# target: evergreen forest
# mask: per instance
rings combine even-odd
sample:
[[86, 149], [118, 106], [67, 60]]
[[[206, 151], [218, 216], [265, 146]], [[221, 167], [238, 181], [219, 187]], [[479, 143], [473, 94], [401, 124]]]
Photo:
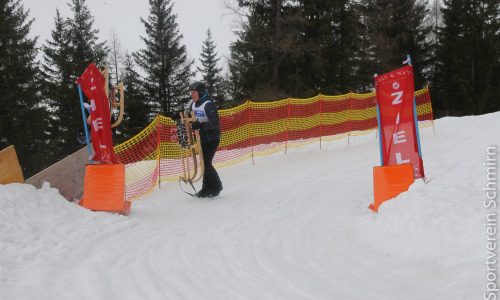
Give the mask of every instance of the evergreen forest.
[[116, 144], [126, 141], [144, 129], [158, 114], [169, 116], [172, 112], [183, 109], [190, 100], [187, 88], [193, 80], [203, 80], [221, 109], [234, 107], [248, 100], [266, 102], [289, 98], [307, 98], [318, 94], [333, 95], [370, 92], [374, 90], [373, 73], [382, 74], [401, 67], [406, 55], [410, 53], [415, 70], [415, 86], [417, 90], [429, 86], [434, 117], [476, 115], [500, 110], [500, 7], [500, 0], [226, 0], [225, 5], [240, 21], [230, 48], [230, 56], [223, 60], [219, 54], [210, 28], [199, 28], [207, 33], [198, 58], [200, 68], [188, 57], [182, 34], [177, 23], [174, 0], [149, 0], [149, 15], [139, 17], [145, 32], [142, 49], [132, 52], [122, 48], [114, 33], [108, 40], [102, 40], [94, 23], [94, 17], [85, 0], [66, 0], [72, 14], [64, 17], [57, 10], [49, 40], [42, 41], [30, 35], [33, 19], [21, 0], [0, 0], [0, 150], [14, 144], [26, 179], [80, 149], [76, 136], [83, 125], [76, 80], [92, 61], [101, 69], [108, 63], [111, 85], [124, 81], [126, 102], [124, 119], [114, 138]]

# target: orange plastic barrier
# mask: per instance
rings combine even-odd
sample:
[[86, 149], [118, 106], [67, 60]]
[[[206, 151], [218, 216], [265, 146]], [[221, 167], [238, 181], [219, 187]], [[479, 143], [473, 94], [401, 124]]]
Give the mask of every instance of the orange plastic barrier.
[[[249, 102], [233, 108], [219, 111], [222, 133], [222, 139], [213, 161], [215, 167], [219, 168], [235, 164], [254, 157], [266, 155], [290, 148], [300, 147], [316, 142], [329, 141], [371, 132], [377, 129], [377, 111], [375, 101], [375, 92], [366, 94], [356, 94], [352, 93], [336, 96], [319, 95], [308, 99], [296, 99], [292, 98], [271, 102]], [[136, 136], [113, 148], [118, 162], [126, 165], [126, 199], [130, 200], [149, 192], [162, 181], [176, 181], [183, 172], [175, 125], [168, 117], [158, 116], [152, 123]], [[428, 88], [415, 92], [418, 120], [420, 128], [433, 125], [432, 110]]]
[[87, 165], [85, 174], [84, 191], [83, 197], [79, 204], [88, 209], [100, 211], [117, 212], [127, 214], [130, 212], [130, 201], [125, 201], [125, 166], [121, 164], [115, 164], [113, 165]]
[[378, 212], [378, 209], [381, 204], [386, 201], [396, 197], [401, 193], [407, 191], [414, 181], [413, 165], [408, 163], [407, 164], [384, 166], [374, 167], [373, 171], [374, 185], [374, 203], [369, 206], [370, 209]]

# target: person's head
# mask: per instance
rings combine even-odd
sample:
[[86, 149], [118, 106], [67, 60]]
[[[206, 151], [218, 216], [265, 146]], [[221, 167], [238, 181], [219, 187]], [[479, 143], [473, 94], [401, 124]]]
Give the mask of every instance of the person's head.
[[206, 87], [204, 83], [199, 81], [196, 81], [189, 86], [189, 88], [193, 102], [199, 101], [202, 96], [207, 92]]

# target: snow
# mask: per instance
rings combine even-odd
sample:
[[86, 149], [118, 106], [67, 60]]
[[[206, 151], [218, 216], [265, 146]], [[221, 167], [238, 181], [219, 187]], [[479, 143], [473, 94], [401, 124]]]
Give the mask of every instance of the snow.
[[220, 197], [213, 199], [195, 199], [183, 193], [176, 182], [162, 183], [161, 188], [133, 201], [130, 216], [89, 211], [65, 199], [47, 184], [38, 190], [32, 186], [19, 184], [0, 185], [0, 294], [2, 299], [404, 299], [480, 299], [487, 294], [487, 254], [487, 213], [497, 214], [497, 210], [485, 208], [486, 163], [488, 146], [498, 149], [500, 138], [500, 112], [481, 116], [438, 119], [434, 126], [419, 130], [427, 181], [417, 180], [408, 191], [380, 206], [378, 214], [367, 208], [373, 201], [372, 167], [380, 165], [377, 133], [351, 137], [349, 147], [346, 139], [323, 143], [320, 151], [318, 143], [262, 157], [219, 170], [224, 186]]

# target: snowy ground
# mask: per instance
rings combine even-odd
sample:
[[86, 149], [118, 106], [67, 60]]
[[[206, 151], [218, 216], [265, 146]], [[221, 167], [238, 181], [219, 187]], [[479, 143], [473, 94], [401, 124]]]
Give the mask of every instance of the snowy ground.
[[380, 164], [378, 144], [375, 133], [353, 138], [348, 147], [346, 139], [322, 144], [322, 150], [315, 144], [255, 159], [255, 166], [250, 160], [219, 170], [224, 186], [221, 196], [215, 199], [196, 199], [183, 194], [176, 182], [162, 183], [161, 188], [134, 201], [129, 217], [99, 212], [92, 212], [67, 201], [56, 190], [46, 186], [39, 190], [29, 185], [12, 184], [0, 186], [0, 299], [314, 299], [482, 299], [487, 296], [487, 236], [486, 215], [499, 212], [485, 208], [486, 163], [488, 146], [500, 147], [500, 112], [477, 117], [437, 119], [435, 126], [422, 129], [420, 133], [427, 182], [418, 181], [405, 193], [381, 206], [378, 214], [367, 208], [373, 199], [372, 167]]

